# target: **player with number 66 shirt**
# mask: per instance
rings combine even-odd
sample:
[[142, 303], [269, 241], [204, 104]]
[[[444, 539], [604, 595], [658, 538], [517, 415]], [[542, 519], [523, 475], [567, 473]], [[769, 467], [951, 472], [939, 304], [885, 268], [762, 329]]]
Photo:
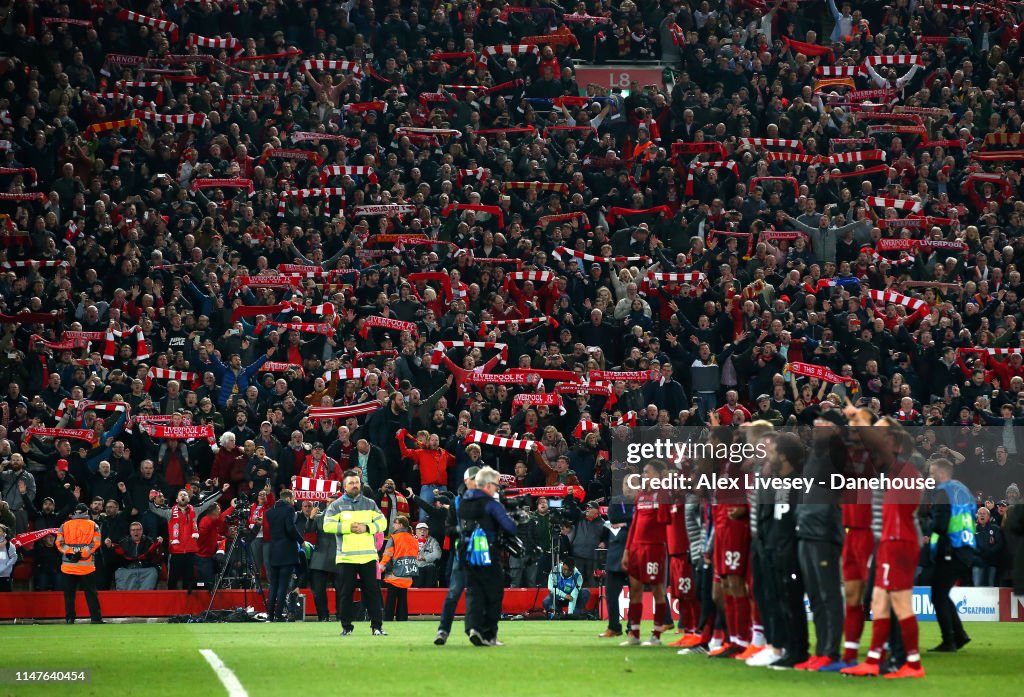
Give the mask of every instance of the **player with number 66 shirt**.
[[667, 553], [666, 540], [666, 525], [669, 519], [669, 501], [665, 493], [646, 486], [650, 480], [664, 476], [667, 468], [662, 461], [651, 461], [644, 466], [640, 489], [634, 503], [634, 517], [630, 527], [622, 562], [622, 566], [629, 576], [629, 584], [628, 635], [622, 646], [640, 645], [639, 635], [642, 612], [643, 589], [646, 584], [651, 586], [655, 602], [654, 613], [655, 623], [651, 639], [642, 644], [646, 646], [660, 646], [660, 622], [666, 612], [665, 567]]

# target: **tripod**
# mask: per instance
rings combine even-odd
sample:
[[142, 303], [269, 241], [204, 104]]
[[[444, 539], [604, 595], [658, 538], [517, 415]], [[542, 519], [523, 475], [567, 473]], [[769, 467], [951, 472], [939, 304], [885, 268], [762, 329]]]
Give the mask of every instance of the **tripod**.
[[[550, 559], [550, 567], [547, 571], [547, 577], [544, 584], [536, 587], [535, 594], [528, 614], [532, 614], [536, 612], [545, 612], [541, 601], [540, 594], [542, 589], [546, 589], [547, 580], [550, 579], [550, 574], [557, 571], [560, 566], [559, 546], [560, 542], [560, 533], [553, 531], [551, 537], [551, 546], [547, 553]], [[541, 580], [539, 577], [536, 582], [539, 584]]]
[[260, 581], [260, 574], [250, 548], [241, 531], [237, 531], [225, 555], [225, 565], [218, 574], [214, 584], [209, 606], [203, 616], [203, 622], [208, 621], [214, 605], [217, 594], [222, 585], [235, 553], [236, 547], [241, 543], [243, 564], [250, 583], [242, 583], [244, 607], [248, 607], [248, 588], [251, 583], [255, 587], [263, 601], [265, 612], [268, 608], [266, 595]]

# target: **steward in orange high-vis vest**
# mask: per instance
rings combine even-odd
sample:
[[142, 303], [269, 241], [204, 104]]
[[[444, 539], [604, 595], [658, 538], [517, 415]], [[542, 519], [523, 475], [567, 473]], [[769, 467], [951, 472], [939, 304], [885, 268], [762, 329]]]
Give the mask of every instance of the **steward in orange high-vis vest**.
[[103, 623], [95, 579], [96, 564], [95, 555], [101, 544], [101, 538], [98, 525], [89, 518], [88, 507], [84, 504], [78, 504], [71, 518], [61, 527], [56, 540], [56, 546], [62, 557], [61, 571], [63, 576], [66, 621], [69, 625], [76, 620], [75, 599], [77, 589], [81, 588], [85, 596], [93, 624]]

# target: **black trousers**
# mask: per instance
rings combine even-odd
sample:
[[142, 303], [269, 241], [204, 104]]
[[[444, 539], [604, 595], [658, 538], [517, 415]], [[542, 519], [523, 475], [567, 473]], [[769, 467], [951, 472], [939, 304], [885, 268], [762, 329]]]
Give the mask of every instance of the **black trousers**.
[[388, 584], [386, 591], [386, 595], [384, 607], [384, 617], [385, 621], [408, 621], [408, 589], [395, 587]]
[[85, 596], [91, 619], [94, 623], [102, 620], [102, 615], [96, 585], [96, 571], [85, 575], [62, 574], [63, 578], [65, 609], [66, 620], [72, 621], [76, 620], [75, 598], [77, 589], [81, 589]]
[[473, 629], [477, 630], [486, 641], [496, 638], [501, 611], [504, 588], [504, 573], [500, 565], [492, 564], [485, 567], [467, 567], [467, 583], [465, 629], [467, 634]]
[[779, 596], [778, 579], [771, 555], [766, 552], [762, 542], [755, 539], [752, 543], [752, 550], [753, 592], [757, 606], [760, 610], [766, 641], [775, 647], [784, 645], [785, 637], [783, 614], [781, 604], [776, 600]]
[[267, 600], [267, 606], [268, 618], [272, 621], [284, 615], [288, 592], [294, 567], [290, 565], [268, 566], [269, 578], [269, 586]]
[[804, 585], [809, 599], [814, 620], [816, 637], [816, 648], [815, 655], [828, 657], [838, 661], [844, 626], [845, 601], [842, 594], [841, 555], [841, 546], [827, 542], [812, 540], [800, 540], [798, 544], [798, 557]]
[[614, 631], [621, 632], [622, 630], [619, 602], [623, 587], [628, 586], [628, 576], [625, 571], [620, 570], [616, 571], [607, 571], [605, 578], [606, 607], [608, 623], [608, 628]]
[[966, 585], [970, 575], [970, 568], [962, 561], [954, 555], [948, 558], [940, 557], [935, 560], [931, 588], [932, 603], [935, 609], [936, 618], [940, 628], [943, 643], [950, 644], [961, 642], [966, 635], [957, 610], [949, 595], [951, 589], [958, 581]]
[[718, 613], [713, 595], [714, 575], [713, 566], [709, 564], [704, 564], [702, 560], [694, 569], [694, 576], [696, 583], [697, 596], [701, 605], [701, 612], [698, 626], [703, 630], [704, 626], [710, 621], [716, 621], [720, 627], [724, 618], [724, 613]]
[[177, 589], [180, 584], [184, 590], [190, 591], [194, 590], [195, 584], [194, 577], [195, 553], [169, 554], [167, 586], [168, 590], [172, 590]]
[[809, 640], [804, 598], [804, 583], [796, 555], [776, 555], [776, 568], [783, 626], [784, 640], [782, 644], [787, 655], [803, 660], [809, 656]]
[[360, 564], [350, 563], [339, 564], [339, 579], [341, 599], [340, 618], [342, 628], [348, 630], [353, 629], [353, 594], [358, 580], [363, 607], [367, 610], [372, 629], [378, 629], [382, 627], [382, 601], [380, 583], [376, 576], [378, 563], [374, 560]]
[[339, 619], [341, 606], [339, 590], [340, 586], [338, 571], [326, 571], [313, 568], [310, 573], [310, 583], [318, 619], [325, 621], [330, 618], [328, 598], [328, 588], [333, 587], [335, 596], [336, 612]]

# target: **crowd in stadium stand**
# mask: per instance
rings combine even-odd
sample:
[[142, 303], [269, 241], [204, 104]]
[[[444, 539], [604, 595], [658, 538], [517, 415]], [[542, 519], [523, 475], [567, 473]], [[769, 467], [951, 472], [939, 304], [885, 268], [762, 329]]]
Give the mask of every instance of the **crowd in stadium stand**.
[[[225, 523], [241, 493], [255, 500], [247, 521], [257, 559], [263, 542], [262, 512], [282, 489], [316, 487], [355, 466], [387, 517], [418, 517], [422, 585], [443, 584], [449, 555], [443, 515], [468, 468], [485, 463], [497, 467], [512, 488], [571, 487], [580, 502], [563, 529], [547, 521], [547, 500], [520, 527], [534, 553], [509, 581], [545, 586], [552, 545], [573, 556], [589, 586], [608, 543], [601, 507], [584, 502], [609, 498], [615, 473], [614, 441], [632, 426], [732, 427], [764, 419], [780, 430], [806, 427], [849, 401], [917, 428], [925, 455], [939, 454], [972, 486], [991, 547], [974, 578], [986, 584], [1008, 583], [1020, 537], [1004, 525], [1024, 486], [1024, 202], [1021, 201], [1020, 4], [585, 1], [527, 7], [501, 3], [7, 2], [0, 8], [0, 519], [9, 537], [57, 528], [79, 502], [88, 504], [102, 535], [102, 588], [115, 586], [115, 573], [162, 568], [169, 541], [167, 506], [183, 488], [204, 511], [197, 541], [185, 540], [200, 579], [211, 580], [233, 527]], [[662, 61], [659, 83], [627, 87], [580, 83], [573, 67], [582, 63]], [[60, 557], [48, 535], [22, 546], [18, 586], [59, 587]], [[126, 587], [153, 587], [158, 573], [121, 573]], [[976, 446], [984, 426], [1004, 426], [998, 446]], [[171, 569], [169, 586], [191, 586], [193, 570]], [[312, 520], [324, 504], [307, 499], [297, 514]]]

